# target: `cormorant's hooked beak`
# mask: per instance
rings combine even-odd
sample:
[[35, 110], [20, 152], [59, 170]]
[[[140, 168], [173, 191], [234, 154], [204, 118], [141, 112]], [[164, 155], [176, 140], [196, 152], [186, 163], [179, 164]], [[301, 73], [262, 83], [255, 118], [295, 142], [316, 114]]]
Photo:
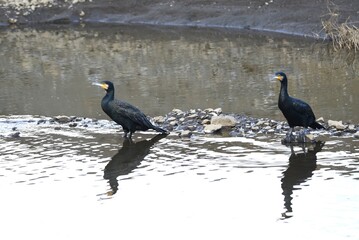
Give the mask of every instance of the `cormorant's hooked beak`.
[[106, 90], [108, 89], [108, 84], [104, 83], [93, 83], [92, 85], [100, 86], [102, 88]]
[[283, 76], [279, 75], [276, 75], [272, 78], [274, 79], [278, 79], [276, 80], [282, 81], [283, 80]]

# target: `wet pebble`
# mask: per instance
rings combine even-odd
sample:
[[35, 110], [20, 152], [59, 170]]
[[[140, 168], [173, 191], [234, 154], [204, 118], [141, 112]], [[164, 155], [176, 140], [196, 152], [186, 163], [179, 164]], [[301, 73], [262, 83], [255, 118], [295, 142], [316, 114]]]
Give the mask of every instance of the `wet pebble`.
[[14, 138], [19, 138], [20, 136], [20, 132], [16, 131], [18, 132], [16, 132], [9, 134], [9, 136], [7, 137]]
[[46, 120], [45, 119], [41, 119], [36, 123], [39, 124], [46, 123]]
[[75, 122], [73, 122], [69, 124], [69, 127], [76, 127], [78, 124]]

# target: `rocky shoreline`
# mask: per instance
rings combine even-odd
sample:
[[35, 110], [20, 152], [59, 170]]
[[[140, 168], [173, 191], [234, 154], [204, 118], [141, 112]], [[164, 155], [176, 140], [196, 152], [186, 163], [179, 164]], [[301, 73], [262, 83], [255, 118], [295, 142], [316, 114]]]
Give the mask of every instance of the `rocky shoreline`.
[[[174, 109], [164, 116], [157, 116], [151, 119], [157, 125], [170, 131], [172, 136], [189, 137], [193, 135], [216, 135], [228, 137], [257, 137], [265, 135], [277, 135], [283, 137], [287, 132], [289, 128], [287, 122], [264, 118], [256, 118], [239, 114], [231, 114], [223, 113], [221, 108], [209, 108], [205, 109], [192, 109], [185, 111], [178, 109]], [[72, 116], [38, 117], [30, 117], [21, 119], [17, 119], [16, 116], [0, 118], [0, 125], [2, 125], [2, 129], [8, 129], [1, 133], [0, 136], [8, 138], [18, 138], [22, 137], [22, 125], [25, 123], [34, 125], [37, 127], [45, 126], [50, 127], [54, 130], [59, 130], [70, 131], [71, 128], [83, 128], [81, 129], [93, 128], [101, 131], [105, 129], [110, 131], [117, 130], [121, 130], [121, 127], [112, 121], [108, 120], [102, 120]], [[314, 141], [318, 135], [351, 137], [359, 139], [359, 125], [330, 120], [326, 121], [322, 118], [317, 120], [327, 129], [323, 130], [312, 130], [310, 134], [305, 135], [308, 141]], [[295, 142], [301, 142], [299, 127], [297, 130]], [[31, 126], [26, 127], [27, 131]]]

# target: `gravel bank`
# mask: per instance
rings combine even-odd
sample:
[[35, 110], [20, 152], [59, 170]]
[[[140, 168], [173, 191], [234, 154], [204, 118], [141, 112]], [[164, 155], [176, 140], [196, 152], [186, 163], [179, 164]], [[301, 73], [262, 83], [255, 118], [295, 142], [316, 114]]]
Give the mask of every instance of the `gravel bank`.
[[[288, 123], [265, 118], [254, 118], [249, 116], [238, 114], [224, 114], [220, 108], [213, 109], [210, 108], [206, 109], [192, 109], [187, 111], [183, 111], [179, 109], [174, 109], [164, 116], [157, 116], [151, 119], [156, 124], [170, 131], [172, 136], [189, 137], [196, 135], [217, 135], [229, 137], [258, 137], [266, 135], [273, 135], [273, 138], [284, 138], [289, 128]], [[35, 133], [37, 128], [51, 129], [52, 134], [57, 131], [66, 132], [70, 133], [73, 128], [87, 129], [96, 132], [103, 132], [117, 134], [122, 136], [122, 128], [111, 120], [102, 120], [78, 117], [74, 116], [36, 117], [30, 116], [8, 116], [6, 117], [0, 117], [0, 126], [2, 130], [0, 133], [0, 137], [9, 138], [15, 138], [28, 137]], [[311, 133], [306, 135], [306, 141], [313, 141], [322, 136], [339, 136], [359, 138], [359, 125], [347, 123], [340, 121], [318, 119], [319, 122], [325, 126], [326, 130], [312, 130]], [[294, 142], [300, 142], [304, 140], [300, 133], [302, 129], [297, 127]]]

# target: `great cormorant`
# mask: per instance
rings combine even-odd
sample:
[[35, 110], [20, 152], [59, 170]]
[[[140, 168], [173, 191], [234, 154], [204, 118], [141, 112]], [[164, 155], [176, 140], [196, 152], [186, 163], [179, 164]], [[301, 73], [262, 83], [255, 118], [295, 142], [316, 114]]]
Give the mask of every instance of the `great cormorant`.
[[[145, 114], [136, 107], [124, 101], [120, 100], [114, 98], [114, 93], [115, 91], [113, 83], [109, 81], [104, 81], [100, 83], [94, 83], [94, 85], [97, 85], [106, 90], [106, 94], [103, 98], [101, 102], [101, 106], [103, 110], [112, 120], [121, 125], [125, 134], [124, 137], [129, 137], [130, 139], [135, 131], [145, 131], [151, 129], [164, 134], [168, 134], [168, 131], [161, 128], [153, 125], [148, 119]], [[126, 135], [129, 133], [129, 136]]]
[[274, 78], [280, 81], [281, 85], [279, 97], [278, 102], [278, 106], [281, 111], [289, 124], [290, 128], [288, 135], [287, 136], [291, 137], [294, 126], [302, 126], [305, 128], [310, 127], [314, 129], [323, 129], [323, 126], [317, 122], [314, 114], [310, 106], [305, 102], [299, 99], [294, 98], [289, 96], [287, 88], [288, 82], [286, 75], [282, 72], [276, 72]]

